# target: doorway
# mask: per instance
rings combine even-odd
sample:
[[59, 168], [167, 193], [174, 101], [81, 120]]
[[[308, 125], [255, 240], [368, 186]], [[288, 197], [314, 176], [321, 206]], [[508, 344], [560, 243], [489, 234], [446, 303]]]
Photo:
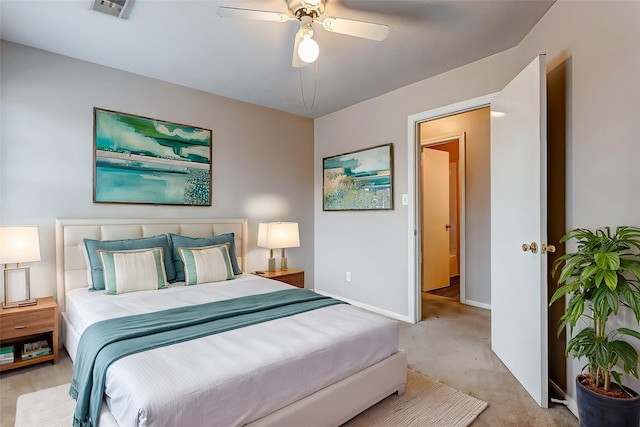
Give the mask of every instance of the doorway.
[[422, 291], [461, 301], [461, 255], [465, 253], [460, 248], [464, 233], [464, 214], [463, 210], [465, 165], [464, 161], [465, 145], [465, 133], [446, 135], [428, 139], [423, 136], [432, 136], [420, 126], [420, 143], [421, 157], [420, 170], [421, 200], [420, 205], [422, 267]]
[[[470, 146], [467, 132], [465, 149], [460, 151], [465, 158], [465, 164], [468, 168], [471, 162], [468, 153], [478, 156], [488, 156], [475, 164], [487, 164], [486, 169], [460, 171], [460, 184], [464, 186], [464, 195], [461, 191], [460, 208], [461, 213], [460, 224], [460, 299], [462, 303], [482, 308], [490, 309], [490, 291], [483, 291], [481, 286], [474, 286], [471, 282], [488, 284], [490, 280], [489, 260], [488, 255], [490, 247], [490, 239], [485, 236], [489, 228], [490, 211], [489, 206], [489, 149]], [[446, 120], [438, 120], [473, 112], [486, 108], [486, 112], [497, 92], [413, 115], [408, 118], [409, 147], [408, 152], [408, 192], [410, 197], [419, 199], [419, 162], [420, 136], [427, 140], [443, 135], [462, 134], [464, 130], [447, 129], [448, 124]], [[422, 269], [419, 261], [420, 251], [420, 203], [413, 203], [408, 213], [409, 232], [408, 265], [408, 283], [412, 286], [421, 282]], [[407, 295], [409, 306], [409, 320], [415, 324], [422, 318], [422, 299], [416, 291], [409, 291]], [[468, 201], [474, 196], [473, 202], [487, 208], [487, 217], [475, 215], [470, 218]], [[471, 253], [476, 254], [476, 259], [467, 259], [470, 252], [469, 244], [473, 246]], [[471, 265], [475, 274], [471, 278], [468, 274]], [[427, 129], [431, 126], [443, 126], [439, 129]], [[478, 188], [479, 184], [487, 188]]]
[[[480, 105], [473, 108], [468, 108], [464, 111], [455, 111], [432, 118], [428, 117], [415, 125], [417, 135], [415, 152], [418, 157], [423, 147], [445, 149], [448, 143], [458, 147], [457, 153], [452, 150], [448, 150], [451, 160], [457, 159], [458, 174], [453, 174], [458, 181], [459, 193], [459, 207], [455, 213], [460, 217], [450, 219], [451, 231], [458, 223], [458, 231], [450, 233], [451, 256], [447, 255], [447, 263], [457, 264], [458, 275], [450, 275], [458, 278], [459, 295], [457, 299], [462, 303], [488, 309], [491, 301], [490, 288], [490, 205], [489, 201], [490, 181], [490, 111], [488, 105]], [[420, 220], [417, 224], [418, 249], [419, 261], [427, 256], [433, 240], [426, 232], [431, 224]], [[418, 219], [420, 219], [424, 202], [429, 204], [428, 196], [423, 195], [420, 178], [423, 171], [418, 163], [418, 202]], [[436, 224], [437, 232], [444, 232], [444, 225]], [[417, 278], [422, 279], [424, 262]]]

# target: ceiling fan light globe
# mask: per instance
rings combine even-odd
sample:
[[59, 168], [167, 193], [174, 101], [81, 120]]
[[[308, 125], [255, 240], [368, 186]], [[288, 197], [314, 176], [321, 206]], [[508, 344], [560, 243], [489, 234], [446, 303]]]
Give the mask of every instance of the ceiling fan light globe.
[[300, 43], [298, 47], [298, 55], [301, 60], [306, 63], [311, 63], [317, 60], [319, 53], [319, 47], [316, 41], [309, 36], [305, 35]]

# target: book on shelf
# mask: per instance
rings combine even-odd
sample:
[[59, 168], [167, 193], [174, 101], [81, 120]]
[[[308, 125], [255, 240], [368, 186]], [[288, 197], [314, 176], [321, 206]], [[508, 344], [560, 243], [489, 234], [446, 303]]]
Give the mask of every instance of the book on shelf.
[[0, 365], [5, 364], [13, 363], [14, 361], [14, 347], [15, 346], [11, 345], [10, 346], [0, 347]]
[[28, 343], [24, 343], [21, 355], [21, 359], [24, 360], [47, 355], [51, 354], [51, 348], [46, 340], [35, 341], [37, 342]]
[[24, 352], [21, 356], [22, 361], [23, 360], [27, 360], [33, 358], [39, 357], [52, 354], [51, 353], [51, 349], [43, 349], [41, 350], [32, 352], [24, 354]]

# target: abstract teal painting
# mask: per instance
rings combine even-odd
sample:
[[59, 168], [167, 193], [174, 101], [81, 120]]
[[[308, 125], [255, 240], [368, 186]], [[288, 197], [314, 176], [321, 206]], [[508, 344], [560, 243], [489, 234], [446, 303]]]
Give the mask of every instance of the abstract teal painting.
[[94, 143], [95, 147], [94, 202], [101, 203], [124, 203], [205, 206], [211, 206], [212, 148], [212, 130], [205, 129], [107, 110], [94, 108]]
[[354, 152], [323, 158], [323, 210], [328, 211], [351, 210], [376, 210], [393, 209], [392, 185], [393, 181], [393, 144], [387, 144]]

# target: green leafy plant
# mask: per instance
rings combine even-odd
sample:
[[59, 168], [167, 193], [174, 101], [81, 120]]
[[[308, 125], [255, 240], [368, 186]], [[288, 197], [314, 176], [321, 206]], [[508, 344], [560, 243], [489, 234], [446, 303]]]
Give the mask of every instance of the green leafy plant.
[[[613, 369], [620, 363], [625, 373], [638, 377], [638, 353], [633, 346], [620, 338], [627, 337], [640, 339], [640, 333], [636, 330], [623, 327], [607, 331], [607, 323], [611, 316], [617, 316], [620, 309], [629, 309], [634, 313], [636, 321], [640, 324], [640, 244], [640, 228], [620, 225], [612, 236], [609, 227], [599, 229], [594, 232], [586, 229], [573, 229], [563, 236], [561, 243], [573, 239], [577, 240], [577, 251], [563, 255], [554, 262], [552, 273], [554, 277], [560, 267], [558, 288], [551, 299], [550, 305], [565, 295], [570, 297], [565, 313], [561, 318], [558, 333], [568, 326], [572, 335], [566, 349], [566, 355], [570, 354], [577, 359], [584, 357], [588, 360], [589, 373], [596, 387], [601, 388], [607, 391], [611, 389], [612, 375], [617, 384], [621, 386], [621, 373]], [[584, 321], [585, 327], [573, 337], [573, 331], [580, 320]]]

